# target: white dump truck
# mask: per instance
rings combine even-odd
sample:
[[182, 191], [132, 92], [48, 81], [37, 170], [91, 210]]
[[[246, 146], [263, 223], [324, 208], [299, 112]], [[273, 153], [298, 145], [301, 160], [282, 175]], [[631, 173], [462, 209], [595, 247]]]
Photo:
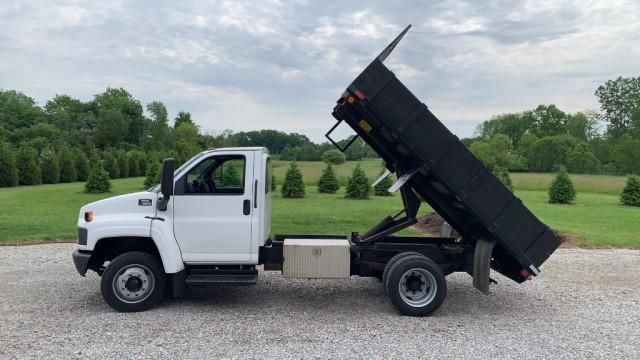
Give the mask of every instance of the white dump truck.
[[[382, 63], [406, 32], [407, 28], [357, 77], [340, 97], [332, 113], [337, 122], [326, 137], [342, 150], [329, 136], [339, 123], [346, 123], [382, 157], [389, 172], [395, 172], [398, 179], [389, 191], [400, 191], [404, 209], [361, 234], [354, 231], [351, 235], [271, 234], [271, 161], [267, 149], [261, 147], [216, 149], [199, 153], [175, 170], [173, 158], [164, 160], [161, 173], [161, 184], [146, 191], [109, 198], [83, 206], [78, 217], [78, 241], [73, 253], [73, 262], [83, 277], [90, 268], [101, 276], [101, 291], [106, 302], [118, 311], [141, 311], [151, 308], [167, 296], [184, 296], [191, 284], [232, 285], [251, 285], [258, 281], [258, 265], [266, 271], [281, 271], [283, 276], [293, 278], [347, 278], [354, 276], [379, 278], [395, 308], [403, 314], [417, 316], [430, 314], [441, 305], [446, 295], [446, 275], [455, 272], [467, 272], [473, 276], [473, 286], [488, 294], [490, 268], [519, 283], [538, 275], [540, 266], [560, 244], [558, 238], [543, 224], [470, 153], [464, 146]], [[392, 235], [414, 223], [422, 201], [428, 202], [460, 235], [453, 237], [413, 237]]]

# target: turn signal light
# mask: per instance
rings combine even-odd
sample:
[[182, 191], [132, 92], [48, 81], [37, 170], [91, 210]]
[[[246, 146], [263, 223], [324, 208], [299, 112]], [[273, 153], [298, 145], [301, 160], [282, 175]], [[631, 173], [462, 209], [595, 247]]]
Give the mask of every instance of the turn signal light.
[[356, 99], [352, 96], [350, 96], [347, 98], [347, 102], [350, 104], [353, 104], [355, 100]]
[[91, 211], [87, 211], [89, 212], [85, 212], [84, 217], [85, 221], [87, 222], [91, 222], [93, 219], [93, 212]]

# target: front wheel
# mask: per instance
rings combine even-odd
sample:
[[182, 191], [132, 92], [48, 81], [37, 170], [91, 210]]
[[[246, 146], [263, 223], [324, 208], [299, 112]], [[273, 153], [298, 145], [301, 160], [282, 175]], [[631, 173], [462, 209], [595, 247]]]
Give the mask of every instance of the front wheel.
[[440, 307], [446, 296], [447, 289], [445, 277], [439, 265], [423, 255], [408, 255], [398, 259], [389, 270], [387, 281], [387, 292], [394, 307], [404, 315], [415, 316], [423, 316], [431, 314]]
[[110, 262], [103, 274], [101, 282], [101, 289], [104, 300], [114, 309], [121, 312], [135, 312], [147, 310], [160, 302], [164, 296], [166, 284], [166, 277], [161, 262], [155, 257], [147, 253], [139, 252], [129, 252], [118, 256]]

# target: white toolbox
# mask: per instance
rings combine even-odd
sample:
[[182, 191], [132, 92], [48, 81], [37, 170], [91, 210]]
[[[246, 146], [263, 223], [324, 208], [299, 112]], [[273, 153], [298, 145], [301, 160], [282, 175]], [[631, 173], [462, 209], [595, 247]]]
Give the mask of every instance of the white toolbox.
[[347, 239], [284, 239], [282, 275], [287, 278], [350, 278], [350, 245]]

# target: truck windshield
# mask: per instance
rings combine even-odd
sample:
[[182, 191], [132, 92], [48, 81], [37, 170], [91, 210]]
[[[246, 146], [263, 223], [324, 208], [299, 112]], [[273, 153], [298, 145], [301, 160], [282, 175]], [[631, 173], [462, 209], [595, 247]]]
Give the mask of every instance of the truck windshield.
[[[178, 177], [177, 176], [180, 172], [198, 159], [202, 156], [204, 152], [200, 152], [195, 155], [180, 166], [175, 170], [174, 171], [174, 177]], [[160, 184], [158, 184], [148, 189], [148, 191], [155, 192], [159, 192], [160, 190]]]

